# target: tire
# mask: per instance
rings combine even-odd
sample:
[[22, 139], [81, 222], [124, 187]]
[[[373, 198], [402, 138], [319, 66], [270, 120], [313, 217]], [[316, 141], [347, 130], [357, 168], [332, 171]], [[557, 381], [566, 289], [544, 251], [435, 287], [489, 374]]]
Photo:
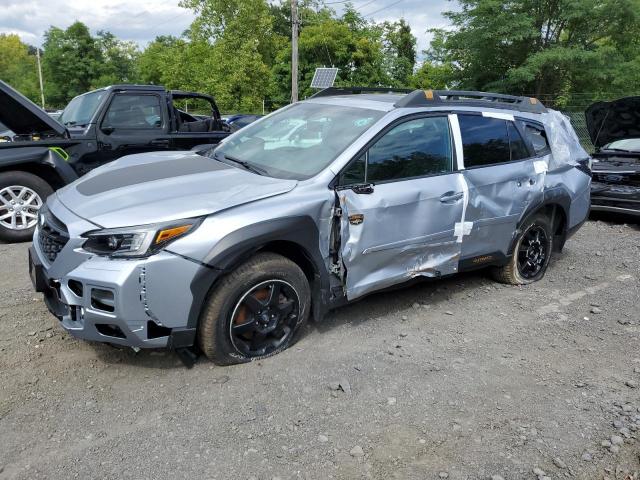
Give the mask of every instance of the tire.
[[[6, 242], [21, 242], [31, 240], [37, 221], [37, 211], [45, 202], [47, 197], [53, 193], [52, 187], [41, 178], [28, 172], [13, 171], [0, 174], [0, 240]], [[18, 208], [23, 209], [24, 215], [18, 212]], [[10, 211], [11, 207], [15, 210]], [[19, 202], [23, 201], [24, 205]], [[34, 198], [31, 194], [35, 194]]]
[[308, 318], [310, 309], [310, 289], [308, 281], [303, 272], [294, 262], [282, 256], [271, 253], [259, 253], [230, 273], [211, 291], [200, 317], [198, 328], [198, 344], [203, 353], [217, 365], [228, 365], [247, 362], [275, 355], [289, 347], [293, 343], [297, 333]]
[[[536, 215], [523, 223], [523, 227], [517, 238], [513, 252], [508, 264], [493, 269], [492, 274], [495, 280], [502, 283], [514, 285], [530, 284], [543, 278], [549, 264], [553, 248], [553, 230], [549, 219], [543, 215]], [[534, 241], [537, 233], [539, 242]]]

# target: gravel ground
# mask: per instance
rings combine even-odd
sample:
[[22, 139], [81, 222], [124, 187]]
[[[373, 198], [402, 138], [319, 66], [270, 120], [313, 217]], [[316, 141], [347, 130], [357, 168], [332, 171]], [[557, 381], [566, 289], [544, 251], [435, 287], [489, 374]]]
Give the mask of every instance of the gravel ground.
[[638, 480], [640, 468], [640, 225], [589, 221], [567, 245], [541, 282], [524, 288], [494, 284], [484, 273], [467, 274], [437, 282], [424, 282], [399, 291], [374, 295], [331, 314], [323, 324], [309, 326], [296, 346], [271, 359], [247, 365], [220, 368], [202, 359], [191, 371], [184, 368], [174, 354], [161, 351], [140, 352], [77, 341], [65, 334], [29, 285], [26, 260], [27, 245], [1, 245], [0, 288], [5, 292], [0, 301], [0, 478], [35, 479], [103, 478], [318, 479], [532, 479], [561, 478]]

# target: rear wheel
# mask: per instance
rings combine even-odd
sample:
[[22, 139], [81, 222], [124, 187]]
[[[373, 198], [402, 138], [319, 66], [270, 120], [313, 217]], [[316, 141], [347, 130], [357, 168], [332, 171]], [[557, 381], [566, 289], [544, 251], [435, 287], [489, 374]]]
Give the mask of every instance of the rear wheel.
[[543, 278], [550, 260], [553, 244], [553, 231], [548, 218], [543, 215], [537, 215], [525, 223], [517, 239], [513, 254], [508, 264], [502, 267], [493, 269], [493, 276], [499, 282], [516, 285], [532, 283]]
[[43, 205], [49, 195], [53, 193], [51, 186], [39, 177], [30, 173], [17, 171], [0, 174], [0, 240], [8, 242], [16, 242], [27, 241], [31, 239], [37, 222], [38, 212]]
[[274, 355], [285, 349], [293, 343], [296, 333], [308, 318], [310, 307], [310, 291], [308, 282], [303, 272], [295, 263], [280, 255], [269, 253], [260, 253], [240, 266], [221, 281], [219, 285], [211, 292], [200, 319], [198, 330], [198, 344], [205, 355], [217, 364], [224, 365], [246, 362]]

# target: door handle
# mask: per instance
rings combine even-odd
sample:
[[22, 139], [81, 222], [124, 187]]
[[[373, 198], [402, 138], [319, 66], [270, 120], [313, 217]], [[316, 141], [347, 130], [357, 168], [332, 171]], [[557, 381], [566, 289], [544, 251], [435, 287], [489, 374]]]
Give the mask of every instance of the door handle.
[[154, 139], [156, 140], [151, 140], [150, 145], [160, 147], [169, 147], [169, 140], [167, 139]]
[[440, 198], [440, 202], [445, 203], [453, 203], [458, 201], [462, 199], [463, 197], [463, 192], [455, 192], [451, 191], [443, 194]]

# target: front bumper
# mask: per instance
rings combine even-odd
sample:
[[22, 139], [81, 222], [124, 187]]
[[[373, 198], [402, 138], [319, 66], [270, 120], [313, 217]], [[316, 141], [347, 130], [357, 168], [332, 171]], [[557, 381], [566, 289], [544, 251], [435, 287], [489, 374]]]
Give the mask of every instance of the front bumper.
[[[75, 337], [86, 340], [109, 343], [138, 348], [175, 348], [191, 346], [195, 339], [196, 327], [192, 314], [194, 299], [192, 288], [193, 281], [201, 275], [200, 270], [205, 268], [194, 262], [163, 251], [147, 259], [119, 260], [87, 255], [79, 262], [77, 250], [70, 252], [65, 248], [54, 261], [55, 269], [48, 262], [35, 241], [29, 252], [29, 270], [35, 290], [43, 293], [45, 302], [50, 312], [58, 318], [62, 327]], [[54, 277], [52, 271], [66, 273]]]
[[591, 210], [625, 214], [629, 215], [640, 216], [640, 187], [631, 185], [622, 185], [601, 183], [594, 181], [591, 187]]

